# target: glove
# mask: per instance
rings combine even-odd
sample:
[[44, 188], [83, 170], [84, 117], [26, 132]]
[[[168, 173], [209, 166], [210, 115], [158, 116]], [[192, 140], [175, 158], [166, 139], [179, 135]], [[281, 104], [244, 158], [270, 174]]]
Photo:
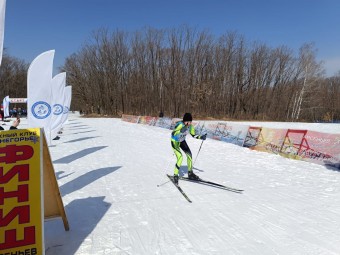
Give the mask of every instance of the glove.
[[200, 139], [202, 140], [206, 140], [206, 138], [207, 134], [205, 134], [201, 136]]

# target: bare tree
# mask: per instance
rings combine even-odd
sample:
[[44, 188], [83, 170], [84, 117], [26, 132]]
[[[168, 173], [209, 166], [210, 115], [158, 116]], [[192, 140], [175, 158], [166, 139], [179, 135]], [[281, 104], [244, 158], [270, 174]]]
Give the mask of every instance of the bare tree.
[[302, 104], [305, 99], [305, 94], [307, 90], [313, 90], [313, 86], [316, 81], [320, 78], [322, 70], [321, 68], [321, 64], [316, 61], [316, 50], [314, 49], [314, 45], [310, 43], [311, 44], [305, 44], [300, 48], [299, 59], [298, 69], [300, 72], [302, 85], [300, 90], [296, 92], [294, 99], [292, 114], [291, 116], [292, 120], [298, 120], [300, 115], [301, 109]]
[[13, 98], [27, 98], [27, 76], [28, 64], [21, 60], [17, 58], [9, 56], [5, 48], [0, 69], [0, 86], [1, 84], [0, 96], [1, 102], [4, 97], [8, 95]]
[[73, 85], [74, 96], [73, 105], [90, 113], [117, 115], [125, 114], [152, 115], [157, 116], [160, 110], [168, 116], [179, 117], [185, 112], [190, 111], [202, 117], [207, 116], [223, 117], [237, 119], [286, 120], [316, 120], [322, 118], [334, 119], [338, 116], [339, 104], [335, 103], [339, 84], [338, 79], [323, 79], [322, 74], [322, 63], [316, 62], [316, 51], [313, 44], [304, 44], [301, 48], [298, 56], [294, 56], [293, 51], [285, 46], [271, 48], [262, 43], [248, 43], [243, 37], [235, 32], [229, 32], [216, 39], [207, 31], [200, 31], [184, 25], [176, 29], [162, 30], [148, 28], [132, 33], [117, 31], [111, 33], [102, 28], [93, 34], [92, 39], [84, 45], [80, 51], [67, 58], [63, 70], [67, 72], [68, 83]]

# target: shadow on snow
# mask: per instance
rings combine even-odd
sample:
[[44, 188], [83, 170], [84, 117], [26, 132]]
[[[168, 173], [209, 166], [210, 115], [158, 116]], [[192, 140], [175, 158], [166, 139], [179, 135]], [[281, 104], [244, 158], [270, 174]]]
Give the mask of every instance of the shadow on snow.
[[102, 149], [106, 148], [108, 146], [97, 146], [99, 147], [94, 147], [88, 148], [70, 155], [67, 156], [54, 161], [52, 162], [55, 164], [66, 164], [71, 163], [71, 162], [88, 155]]
[[[70, 173], [66, 175], [63, 175], [65, 172], [66, 171], [58, 171], [60, 172], [56, 172], [56, 176], [57, 180], [63, 179], [64, 178], [73, 174], [75, 172]], [[61, 176], [62, 174], [63, 176]]]
[[93, 137], [85, 137], [72, 140], [65, 142], [63, 143], [71, 143], [80, 141], [96, 138], [101, 136], [95, 136]]
[[[75, 254], [83, 242], [86, 243], [86, 239], [92, 232], [111, 206], [111, 204], [104, 201], [104, 196], [99, 197], [90, 197], [81, 199], [77, 199], [69, 203], [65, 208], [66, 213], [70, 226], [70, 230], [65, 232], [61, 219], [57, 219], [45, 222], [45, 255]], [[82, 226], [78, 228], [72, 227], [73, 226]]]
[[60, 187], [60, 193], [64, 196], [82, 188], [95, 181], [121, 168], [121, 166], [116, 166], [118, 167], [109, 167], [97, 169], [86, 173], [84, 175], [80, 176], [73, 180], [65, 184]]

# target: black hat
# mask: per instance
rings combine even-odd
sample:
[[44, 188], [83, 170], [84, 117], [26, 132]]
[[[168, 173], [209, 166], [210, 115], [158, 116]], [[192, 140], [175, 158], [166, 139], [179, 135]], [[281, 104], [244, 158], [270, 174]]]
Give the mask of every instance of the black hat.
[[192, 121], [192, 117], [191, 113], [185, 113], [183, 117], [183, 122], [190, 121], [191, 122]]

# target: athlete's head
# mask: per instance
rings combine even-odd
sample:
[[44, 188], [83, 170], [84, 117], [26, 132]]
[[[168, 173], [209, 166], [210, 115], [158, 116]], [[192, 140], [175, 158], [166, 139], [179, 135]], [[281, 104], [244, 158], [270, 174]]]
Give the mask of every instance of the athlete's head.
[[185, 124], [186, 125], [190, 124], [192, 121], [192, 117], [191, 113], [185, 113], [183, 117], [183, 121]]

